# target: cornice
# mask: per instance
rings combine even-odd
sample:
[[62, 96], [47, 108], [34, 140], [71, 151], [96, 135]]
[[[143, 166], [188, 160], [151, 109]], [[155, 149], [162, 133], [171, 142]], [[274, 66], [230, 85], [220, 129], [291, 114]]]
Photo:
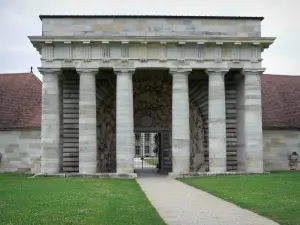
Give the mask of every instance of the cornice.
[[267, 48], [275, 41], [276, 37], [221, 37], [199, 36], [175, 36], [171, 37], [163, 36], [151, 36], [147, 37], [133, 36], [118, 36], [104, 37], [68, 36], [29, 36], [30, 41], [34, 44], [35, 47], [41, 46], [45, 44], [53, 43], [64, 43], [81, 44], [85, 43], [98, 44], [124, 43], [131, 44], [149, 44], [153, 43], [160, 44], [162, 43], [167, 44], [230, 44], [250, 44]]
[[251, 75], [262, 75], [263, 73], [266, 69], [267, 68], [245, 68], [241, 70], [241, 73], [244, 75], [248, 75], [246, 76]]
[[206, 70], [205, 68], [205, 73], [210, 76], [213, 75], [223, 75], [223, 76], [227, 73], [229, 72], [229, 68], [207, 68]]
[[91, 74], [96, 75], [98, 73], [99, 69], [97, 68], [76, 68], [77, 73], [80, 75], [89, 75]]
[[61, 68], [49, 68], [43, 67], [39, 67], [37, 68], [39, 72], [43, 75], [59, 75], [61, 72], [62, 71]]
[[134, 68], [113, 68], [115, 74], [118, 75], [122, 75], [127, 74], [134, 75], [132, 74], [136, 71], [135, 70]]

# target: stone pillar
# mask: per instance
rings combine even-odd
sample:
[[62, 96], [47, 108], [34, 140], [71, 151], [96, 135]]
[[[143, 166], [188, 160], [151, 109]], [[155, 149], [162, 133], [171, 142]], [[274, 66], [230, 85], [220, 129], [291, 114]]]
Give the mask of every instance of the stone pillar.
[[263, 172], [263, 144], [262, 121], [261, 98], [261, 76], [265, 69], [253, 69], [247, 70], [243, 70], [244, 78], [244, 140], [245, 162], [245, 168], [246, 172]]
[[133, 100], [133, 91], [132, 76], [135, 70], [119, 69], [114, 69], [117, 77], [116, 100], [116, 153], [117, 173], [134, 173], [134, 139]]
[[60, 69], [39, 68], [40, 73], [43, 75], [42, 90], [42, 117], [41, 140], [41, 174], [56, 174], [60, 172], [62, 166], [61, 157], [62, 154], [60, 146], [60, 117], [59, 84], [59, 77]]
[[216, 173], [226, 172], [226, 119], [225, 96], [225, 84], [224, 77], [228, 70], [213, 69], [205, 70], [209, 77], [209, 100], [208, 107], [209, 119], [208, 123], [209, 129], [209, 171]]
[[79, 100], [79, 173], [84, 174], [93, 174], [97, 172], [97, 139], [96, 126], [97, 122], [96, 115], [96, 78], [95, 76], [98, 71], [97, 69], [76, 69], [80, 77]]
[[186, 173], [190, 172], [190, 137], [189, 114], [189, 95], [188, 80], [188, 76], [191, 70], [170, 70], [170, 75], [171, 73], [173, 77], [172, 96], [172, 169], [172, 173]]
[[236, 133], [237, 137], [237, 167], [238, 171], [245, 171], [245, 129], [244, 131], [245, 123], [245, 110], [244, 112], [245, 104], [245, 81], [244, 76], [240, 74], [236, 74], [237, 92], [237, 101], [236, 105], [237, 113], [236, 120], [237, 118], [237, 129]]

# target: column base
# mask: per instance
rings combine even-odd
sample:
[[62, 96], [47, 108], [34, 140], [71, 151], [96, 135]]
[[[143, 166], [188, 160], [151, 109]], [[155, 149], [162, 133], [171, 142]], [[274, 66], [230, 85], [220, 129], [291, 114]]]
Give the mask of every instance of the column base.
[[37, 174], [36, 174], [32, 177], [72, 177], [91, 178], [110, 178], [129, 179], [133, 179], [137, 178], [137, 174], [135, 173], [100, 173], [90, 174], [72, 173], [65, 173], [51, 174], [43, 173], [39, 173]]
[[179, 178], [196, 177], [214, 176], [221, 176], [238, 175], [245, 175], [262, 174], [269, 174], [269, 172], [190, 172], [188, 173], [169, 173], [168, 176], [172, 178]]

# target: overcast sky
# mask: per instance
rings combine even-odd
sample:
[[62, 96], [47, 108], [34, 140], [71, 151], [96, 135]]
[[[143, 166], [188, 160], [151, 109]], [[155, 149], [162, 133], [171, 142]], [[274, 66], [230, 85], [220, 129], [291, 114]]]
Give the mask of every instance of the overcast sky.
[[41, 22], [38, 16], [42, 14], [126, 14], [175, 15], [202, 15], [241, 16], [261, 16], [265, 17], [262, 23], [262, 36], [273, 37], [277, 37], [274, 44], [263, 53], [263, 66], [267, 68], [265, 73], [274, 74], [281, 74], [300, 75], [300, 13], [299, 8], [300, 4], [300, 0], [136, 0], [47, 0], [0, 0], [0, 73], [7, 72], [29, 72], [32, 65], [35, 73], [38, 74], [36, 67], [40, 66], [40, 57], [38, 53], [28, 40], [27, 36], [36, 35], [41, 35]]

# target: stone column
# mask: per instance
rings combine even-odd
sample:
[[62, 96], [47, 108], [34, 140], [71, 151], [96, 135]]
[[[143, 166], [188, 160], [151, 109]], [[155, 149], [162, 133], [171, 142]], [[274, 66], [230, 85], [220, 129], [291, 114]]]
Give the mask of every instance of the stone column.
[[62, 153], [60, 147], [60, 112], [59, 89], [59, 77], [60, 69], [39, 68], [40, 73], [43, 75], [42, 90], [42, 117], [41, 140], [41, 174], [56, 174], [60, 172], [61, 168], [61, 157]]
[[237, 119], [237, 129], [236, 133], [237, 137], [237, 167], [238, 171], [245, 171], [245, 129], [244, 131], [245, 123], [245, 110], [244, 112], [245, 104], [245, 80], [243, 75], [241, 74], [236, 74], [237, 97], [237, 101], [236, 105], [237, 113], [236, 119]]
[[245, 157], [244, 155], [245, 163], [245, 168], [246, 172], [263, 172], [263, 144], [262, 121], [261, 98], [261, 76], [265, 69], [253, 69], [247, 70], [243, 70], [244, 78], [244, 145]]
[[209, 77], [209, 100], [208, 107], [209, 119], [208, 123], [209, 129], [209, 171], [216, 173], [226, 172], [226, 119], [225, 96], [225, 86], [224, 77], [228, 70], [212, 69], [207, 69], [206, 72]]
[[99, 69], [76, 69], [80, 77], [79, 100], [79, 173], [84, 174], [93, 174], [97, 172], [97, 139], [96, 126], [97, 122], [96, 115], [96, 75]]
[[121, 69], [114, 69], [117, 77], [116, 100], [116, 155], [117, 173], [134, 173], [134, 139], [133, 100], [133, 91], [132, 76], [135, 70]]
[[190, 172], [190, 137], [189, 114], [189, 95], [188, 80], [188, 76], [191, 70], [170, 70], [170, 75], [171, 73], [173, 77], [172, 96], [172, 169], [172, 173], [186, 173]]

